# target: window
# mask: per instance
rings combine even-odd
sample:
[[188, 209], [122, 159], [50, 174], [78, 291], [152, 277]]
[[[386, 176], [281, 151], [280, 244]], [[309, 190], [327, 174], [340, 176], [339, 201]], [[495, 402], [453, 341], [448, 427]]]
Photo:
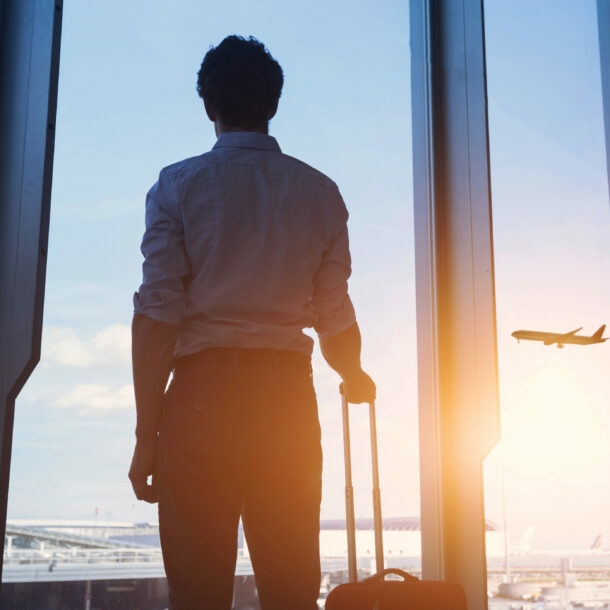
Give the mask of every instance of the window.
[[[131, 296], [141, 280], [139, 245], [143, 229], [144, 197], [162, 166], [209, 149], [216, 139], [195, 91], [196, 72], [207, 47], [232, 32], [260, 38], [284, 67], [286, 81], [279, 112], [269, 128], [284, 150], [325, 172], [337, 182], [348, 205], [354, 272], [350, 286], [363, 335], [363, 364], [378, 383], [378, 425], [383, 509], [386, 517], [417, 516], [419, 508], [412, 217], [408, 6], [394, 1], [323, 4], [231, 2], [202, 8], [201, 2], [185, 0], [178, 4], [119, 2], [66, 6], [64, 15], [42, 360], [17, 401], [8, 515], [10, 548], [5, 554], [4, 582], [21, 582], [11, 571], [22, 556], [41, 562], [33, 578], [43, 588], [8, 588], [26, 609], [42, 598], [61, 608], [89, 596], [91, 608], [127, 605], [138, 595], [162, 605], [163, 590], [141, 590], [141, 581], [88, 582], [84, 575], [72, 591], [59, 586], [62, 563], [96, 561], [136, 561], [121, 548], [85, 553], [72, 535], [123, 537], [134, 533], [128, 524], [157, 522], [155, 508], [135, 501], [126, 475], [132, 451], [134, 417], [130, 363]], [[315, 351], [314, 370], [324, 436], [325, 464], [323, 519], [344, 515], [343, 464], [338, 380]], [[366, 410], [352, 409], [357, 516], [371, 515]], [[18, 533], [18, 527], [51, 526], [54, 520], [64, 522], [58, 540]], [[159, 564], [160, 558], [144, 551], [138, 561]]]
[[[506, 559], [502, 547], [495, 558], [487, 555], [491, 590], [497, 590], [499, 581], [537, 580], [528, 586], [504, 585], [501, 591], [513, 596], [542, 595], [550, 604], [558, 595], [574, 602], [610, 601], [609, 586], [591, 579], [608, 580], [608, 568], [599, 551], [607, 546], [610, 471], [608, 399], [610, 395], [608, 344], [571, 345], [570, 336], [591, 336], [609, 320], [610, 225], [597, 24], [595, 3], [568, 2], [489, 2], [485, 3], [491, 172], [494, 226], [499, 365], [503, 439], [487, 462], [486, 499], [487, 515], [507, 529], [510, 555]], [[538, 341], [517, 340], [510, 334], [521, 329], [573, 334], [548, 345]], [[571, 586], [545, 589], [539, 579], [530, 578], [534, 569], [552, 568], [552, 577]], [[561, 559], [570, 559], [565, 578], [561, 568]]]

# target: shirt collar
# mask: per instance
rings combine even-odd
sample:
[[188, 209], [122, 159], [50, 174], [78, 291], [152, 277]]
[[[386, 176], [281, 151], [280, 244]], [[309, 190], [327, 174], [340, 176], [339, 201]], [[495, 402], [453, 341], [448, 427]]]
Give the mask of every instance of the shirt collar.
[[218, 138], [213, 149], [231, 147], [246, 148], [281, 152], [278, 142], [274, 137], [256, 132], [224, 132]]

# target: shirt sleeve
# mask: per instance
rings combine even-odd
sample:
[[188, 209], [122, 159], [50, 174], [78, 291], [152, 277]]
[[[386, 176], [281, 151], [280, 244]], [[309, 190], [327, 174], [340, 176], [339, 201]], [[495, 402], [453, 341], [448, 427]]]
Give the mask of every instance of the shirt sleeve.
[[178, 325], [182, 319], [186, 303], [185, 281], [189, 273], [189, 265], [184, 246], [184, 234], [180, 212], [176, 207], [172, 208], [171, 201], [166, 195], [163, 186], [163, 171], [157, 183], [148, 192], [146, 200], [146, 227], [141, 247], [144, 256], [143, 269], [143, 283], [134, 295], [134, 313], [140, 313], [161, 322]]
[[338, 334], [355, 323], [356, 319], [354, 308], [348, 293], [348, 279], [351, 274], [351, 260], [347, 225], [348, 213], [342, 200], [339, 195], [340, 204], [334, 229], [330, 239], [328, 248], [324, 253], [319, 269], [314, 278], [312, 303], [316, 316], [316, 323], [314, 327], [319, 336], [328, 337]]

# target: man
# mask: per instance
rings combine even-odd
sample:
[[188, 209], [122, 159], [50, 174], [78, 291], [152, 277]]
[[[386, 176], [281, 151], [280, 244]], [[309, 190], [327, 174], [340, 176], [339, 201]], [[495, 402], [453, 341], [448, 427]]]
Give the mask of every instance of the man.
[[[229, 36], [206, 54], [198, 74], [198, 90], [218, 138], [211, 152], [165, 167], [147, 196], [142, 285], [134, 297], [133, 366], [137, 413], [136, 445], [129, 475], [137, 498], [159, 504], [160, 534], [172, 610], [231, 609], [239, 517], [243, 523], [263, 610], [316, 610], [320, 579], [318, 540], [322, 460], [316, 400], [311, 375], [312, 339], [303, 333], [304, 327], [315, 327], [325, 359], [341, 375], [343, 390], [352, 403], [374, 399], [376, 386], [360, 366], [360, 335], [346, 285], [350, 272], [346, 209], [336, 185], [320, 172], [282, 153], [275, 139], [268, 135], [268, 121], [275, 115], [284, 79], [281, 67], [258, 40]], [[171, 370], [174, 374], [169, 389], [165, 390]]]

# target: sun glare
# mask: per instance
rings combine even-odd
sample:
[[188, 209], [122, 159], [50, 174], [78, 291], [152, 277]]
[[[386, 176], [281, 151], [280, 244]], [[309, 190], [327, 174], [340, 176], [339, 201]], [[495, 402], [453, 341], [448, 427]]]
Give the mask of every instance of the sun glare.
[[549, 366], [538, 370], [521, 385], [512, 407], [505, 410], [502, 423], [503, 431], [504, 455], [506, 466], [521, 474], [548, 479], [568, 478], [581, 475], [608, 459], [608, 433], [596, 413], [586, 389], [570, 371], [558, 366]]

